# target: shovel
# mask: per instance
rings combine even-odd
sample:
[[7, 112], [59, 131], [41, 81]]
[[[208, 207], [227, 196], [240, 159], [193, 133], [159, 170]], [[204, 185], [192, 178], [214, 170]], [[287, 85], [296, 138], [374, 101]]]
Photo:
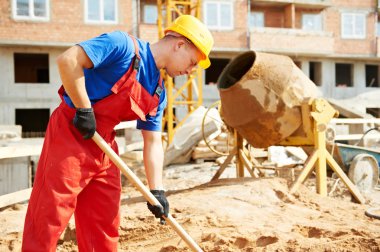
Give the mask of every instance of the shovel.
[[[130, 169], [114, 151], [96, 131], [92, 139], [104, 152], [120, 170], [137, 189], [142, 193], [144, 197], [150, 204], [155, 205], [160, 205], [159, 201], [154, 197], [141, 181]], [[187, 244], [193, 251], [201, 252], [202, 250], [195, 242], [177, 222], [169, 213], [168, 217], [162, 216], [165, 220], [177, 233]]]

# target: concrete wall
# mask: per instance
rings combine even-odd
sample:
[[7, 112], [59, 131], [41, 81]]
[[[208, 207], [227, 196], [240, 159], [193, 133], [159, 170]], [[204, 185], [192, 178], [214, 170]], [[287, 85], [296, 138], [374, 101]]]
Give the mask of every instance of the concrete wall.
[[[51, 113], [60, 101], [57, 91], [60, 85], [60, 79], [57, 67], [55, 63], [57, 57], [65, 48], [33, 47], [0, 47], [0, 65], [2, 66], [0, 69], [0, 124], [15, 124], [15, 108], [49, 108]], [[20, 53], [45, 53], [49, 55], [49, 77], [50, 83], [46, 84], [37, 84], [31, 83], [25, 84], [19, 83], [15, 84], [14, 71], [14, 60], [13, 55], [15, 52]]]
[[[231, 58], [248, 49], [290, 55], [294, 60], [302, 63], [302, 68], [308, 76], [307, 68], [308, 62], [317, 60], [322, 62], [322, 84], [321, 89], [326, 97], [341, 98], [347, 98], [377, 88], [365, 88], [365, 80], [364, 65], [369, 62], [373, 64], [380, 64], [378, 39], [375, 35], [375, 0], [354, 1], [346, 0], [323, 1], [316, 3], [317, 1], [262, 1], [230, 0], [233, 4], [234, 22], [232, 30], [211, 30], [215, 40], [214, 49], [211, 53], [211, 57], [219, 57], [224, 54]], [[13, 124], [15, 120], [14, 112], [15, 108], [49, 108], [51, 113], [60, 101], [56, 93], [60, 82], [55, 60], [57, 55], [75, 43], [95, 36], [101, 33], [119, 29], [138, 35], [143, 39], [154, 42], [158, 39], [158, 30], [155, 25], [145, 24], [138, 24], [138, 1], [118, 1], [117, 24], [90, 24], [85, 22], [84, 13], [84, 1], [67, 0], [69, 1], [50, 0], [49, 21], [28, 21], [14, 19], [12, 15], [12, 0], [0, 1], [0, 63], [2, 67], [0, 71], [0, 124]], [[13, 57], [13, 52], [41, 52], [49, 54], [50, 84], [14, 84]], [[364, 40], [345, 40], [340, 38], [341, 20], [341, 13], [346, 11], [357, 11], [366, 13], [366, 29], [367, 35]], [[335, 62], [349, 62], [354, 65], [354, 86], [345, 88], [335, 87]], [[301, 31], [301, 16], [302, 12], [315, 13], [321, 12], [323, 16], [323, 31], [319, 32]], [[250, 29], [247, 25], [250, 2], [252, 6], [260, 2], [252, 10], [265, 12], [265, 29]], [[220, 98], [216, 86], [204, 86], [203, 99], [206, 106]], [[283, 4], [294, 2], [295, 7], [290, 9]]]
[[[373, 87], [366, 87], [365, 65], [370, 63], [373, 64], [373, 62], [361, 61], [357, 61], [337, 59], [306, 58], [308, 59], [301, 58], [302, 65], [301, 69], [306, 74], [304, 75], [309, 76], [309, 61], [317, 61], [321, 62], [322, 68], [322, 82], [319, 88], [322, 92], [324, 97], [329, 98], [341, 99], [345, 99], [353, 97], [359, 94], [374, 91], [380, 90], [379, 88]], [[336, 87], [336, 82], [335, 63], [345, 63], [353, 65], [353, 87]]]
[[18, 158], [14, 158], [0, 159], [0, 195], [6, 194], [20, 190], [30, 188], [29, 163], [29, 157], [20, 157]]

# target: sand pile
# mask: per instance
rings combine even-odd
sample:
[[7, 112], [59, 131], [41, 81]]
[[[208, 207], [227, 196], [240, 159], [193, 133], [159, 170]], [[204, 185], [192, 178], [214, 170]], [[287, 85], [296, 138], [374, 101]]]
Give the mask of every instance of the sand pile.
[[[233, 176], [234, 170], [225, 173], [223, 179], [215, 182], [208, 182], [217, 168], [214, 164], [177, 166], [166, 170], [166, 184], [169, 190], [168, 196], [171, 206], [171, 214], [198, 244], [205, 251], [380, 251], [380, 220], [372, 219], [365, 216], [364, 211], [377, 200], [380, 202], [379, 194], [369, 198], [368, 204], [362, 205], [350, 202], [348, 197], [321, 197], [308, 187], [303, 186], [293, 195], [288, 194], [288, 181], [280, 178], [269, 178], [259, 179], [245, 178], [241, 179], [227, 178]], [[119, 251], [148, 252], [190, 251], [186, 245], [168, 225], [162, 226], [147, 210], [145, 201], [134, 188], [127, 186], [124, 189], [121, 211], [122, 215], [120, 233]], [[26, 208], [26, 203], [12, 208], [3, 209], [0, 213], [0, 251], [20, 251], [23, 220]], [[75, 244], [75, 228], [71, 222], [60, 242], [58, 251], [77, 251]]]

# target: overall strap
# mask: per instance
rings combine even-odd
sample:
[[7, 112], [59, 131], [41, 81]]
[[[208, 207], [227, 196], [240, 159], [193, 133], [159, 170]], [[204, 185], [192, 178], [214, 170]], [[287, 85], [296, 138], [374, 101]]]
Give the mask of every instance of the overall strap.
[[162, 84], [163, 80], [161, 75], [160, 73], [158, 84], [155, 91], [154, 95], [158, 96], [158, 98], [159, 98], [163, 90], [163, 88]]
[[149, 115], [154, 116], [158, 113], [157, 112], [159, 104], [161, 93], [163, 92], [163, 88], [162, 84], [163, 80], [161, 74], [160, 75], [159, 80], [159, 84], [157, 86], [154, 95], [153, 93], [153, 97], [155, 104], [157, 104], [152, 111], [150, 111]]
[[63, 96], [65, 91], [63, 85], [61, 85], [58, 91], [58, 93], [62, 101], [64, 101], [64, 100]]
[[139, 47], [137, 41], [135, 37], [129, 34], [129, 35], [131, 38], [134, 44], [135, 52], [135, 57], [133, 65], [134, 70], [138, 71], [140, 64], [141, 58], [139, 54]]
[[140, 64], [141, 58], [139, 54], [139, 47], [137, 41], [135, 37], [129, 34], [128, 34], [131, 39], [132, 39], [134, 46], [135, 55], [134, 58], [133, 58], [130, 66], [126, 73], [115, 83], [111, 89], [112, 92], [116, 94], [117, 93], [118, 93], [121, 87], [129, 77], [133, 74], [136, 76], [136, 74], [139, 68]]

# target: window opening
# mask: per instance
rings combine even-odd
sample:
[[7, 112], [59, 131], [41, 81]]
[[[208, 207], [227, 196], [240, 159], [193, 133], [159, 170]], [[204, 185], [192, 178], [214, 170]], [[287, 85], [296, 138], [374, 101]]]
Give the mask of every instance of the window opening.
[[353, 65], [351, 64], [336, 63], [335, 65], [336, 79], [336, 86], [339, 87], [352, 87], [353, 85], [353, 80], [352, 82], [353, 76]]
[[366, 83], [366, 87], [380, 87], [379, 82], [379, 66], [377, 65], [365, 65]]
[[50, 115], [50, 109], [16, 109], [15, 111], [16, 121], [15, 119], [16, 125], [22, 125], [22, 138], [40, 137], [44, 137], [45, 133], [48, 123]]
[[14, 53], [14, 71], [15, 83], [42, 83], [49, 84], [49, 54], [19, 53]]
[[341, 34], [342, 38], [351, 39], [364, 39], [366, 36], [366, 15], [362, 13], [342, 13], [341, 28]]
[[47, 20], [49, 17], [49, 0], [12, 0], [14, 1], [13, 8], [13, 14], [15, 19], [21, 19], [42, 20]]
[[90, 22], [107, 23], [116, 23], [117, 19], [117, 0], [87, 0], [85, 1], [86, 11], [86, 21]]
[[209, 29], [224, 30], [229, 30], [233, 29], [233, 7], [231, 2], [208, 1], [204, 3], [204, 21], [206, 25], [207, 25]]
[[155, 24], [157, 23], [158, 15], [157, 5], [149, 4], [143, 4], [142, 9], [142, 14], [143, 12], [142, 18], [143, 18], [142, 22], [146, 24]]
[[308, 31], [322, 31], [322, 18], [321, 14], [302, 14], [302, 29]]
[[309, 77], [317, 86], [321, 86], [322, 84], [322, 66], [321, 62], [309, 62]]
[[249, 17], [249, 26], [252, 27], [257, 28], [261, 28], [265, 27], [265, 22], [264, 13], [262, 12], [250, 12]]

